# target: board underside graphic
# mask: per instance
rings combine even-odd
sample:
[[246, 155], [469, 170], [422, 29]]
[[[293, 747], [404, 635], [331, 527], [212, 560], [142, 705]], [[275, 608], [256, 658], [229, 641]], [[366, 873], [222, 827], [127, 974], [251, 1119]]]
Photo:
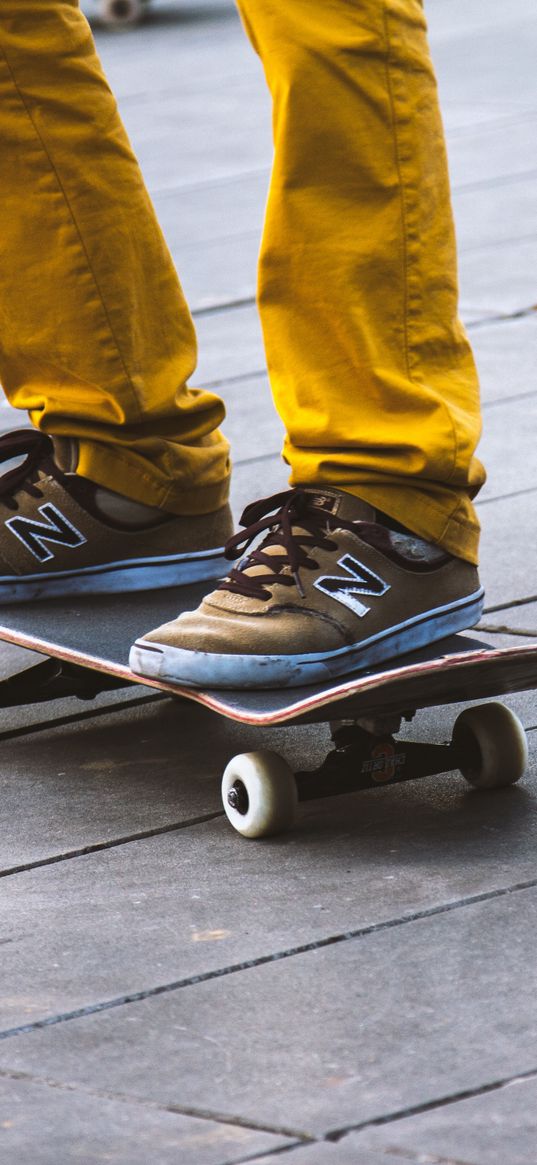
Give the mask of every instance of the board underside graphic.
[[210, 684], [202, 690], [146, 680], [131, 673], [127, 663], [130, 646], [138, 636], [198, 605], [208, 585], [204, 584], [155, 593], [146, 592], [130, 595], [77, 598], [70, 603], [64, 599], [0, 608], [0, 639], [40, 652], [41, 654], [195, 701], [227, 717], [244, 723], [263, 725], [320, 721], [388, 713], [495, 696], [537, 687], [537, 644], [495, 649], [480, 641], [473, 632], [456, 635], [382, 666], [344, 676], [338, 681], [289, 689], [247, 691], [211, 689]]

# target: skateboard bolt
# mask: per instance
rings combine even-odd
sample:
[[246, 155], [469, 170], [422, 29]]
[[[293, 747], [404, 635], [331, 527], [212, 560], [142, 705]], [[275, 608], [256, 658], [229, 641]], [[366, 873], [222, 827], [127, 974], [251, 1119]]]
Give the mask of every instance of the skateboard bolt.
[[242, 781], [237, 780], [229, 790], [227, 796], [228, 804], [236, 811], [242, 815], [246, 815], [249, 807], [249, 800], [246, 788]]

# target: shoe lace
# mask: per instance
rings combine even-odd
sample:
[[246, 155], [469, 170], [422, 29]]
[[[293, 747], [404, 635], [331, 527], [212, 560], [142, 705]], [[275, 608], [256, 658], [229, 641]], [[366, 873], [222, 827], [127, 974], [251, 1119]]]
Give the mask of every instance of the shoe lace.
[[[330, 536], [332, 530], [340, 528], [356, 531], [358, 523], [345, 522], [312, 504], [312, 495], [299, 487], [253, 503], [244, 510], [239, 523], [246, 528], [232, 536], [226, 544], [224, 555], [231, 560], [241, 557], [255, 539], [266, 530], [268, 535], [221, 583], [219, 589], [266, 601], [271, 597], [268, 587], [275, 583], [286, 586], [296, 586], [301, 597], [306, 597], [299, 571], [316, 569], [319, 565], [310, 552], [315, 548], [333, 550], [337, 544]], [[253, 567], [265, 569], [253, 573], [246, 573]]]
[[18, 510], [16, 494], [22, 490], [34, 497], [42, 497], [42, 492], [35, 483], [38, 471], [46, 454], [50, 454], [52, 449], [50, 438], [41, 432], [31, 429], [22, 429], [2, 435], [0, 439], [0, 464], [22, 457], [23, 462], [0, 476], [0, 501], [10, 509]]

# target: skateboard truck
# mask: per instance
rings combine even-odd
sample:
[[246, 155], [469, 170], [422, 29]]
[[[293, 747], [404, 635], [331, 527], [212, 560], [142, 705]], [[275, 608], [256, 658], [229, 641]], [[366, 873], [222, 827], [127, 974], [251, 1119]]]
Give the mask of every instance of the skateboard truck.
[[222, 800], [227, 817], [235, 829], [244, 836], [255, 838], [277, 834], [289, 829], [295, 821], [298, 803], [380, 787], [458, 770], [472, 786], [483, 789], [507, 786], [519, 780], [527, 766], [528, 749], [525, 731], [517, 716], [503, 704], [490, 702], [465, 709], [455, 720], [451, 742], [440, 744], [402, 740], [395, 737], [402, 718], [410, 721], [415, 713], [410, 711], [331, 725], [334, 748], [316, 770], [294, 773], [280, 754], [266, 750], [238, 755], [229, 762], [222, 777]]
[[0, 707], [4, 708], [45, 702], [59, 698], [75, 696], [83, 700], [93, 700], [100, 692], [113, 690], [123, 687], [132, 686], [133, 682], [125, 679], [56, 658], [48, 658], [0, 682]]
[[[295, 773], [299, 802], [378, 787], [388, 783], [393, 784], [459, 769], [464, 759], [460, 745], [453, 741], [449, 744], [434, 744], [396, 739], [394, 734], [399, 731], [402, 716], [360, 720], [332, 727], [332, 739], [335, 747], [316, 770]], [[411, 719], [414, 713], [407, 713], [404, 719]]]

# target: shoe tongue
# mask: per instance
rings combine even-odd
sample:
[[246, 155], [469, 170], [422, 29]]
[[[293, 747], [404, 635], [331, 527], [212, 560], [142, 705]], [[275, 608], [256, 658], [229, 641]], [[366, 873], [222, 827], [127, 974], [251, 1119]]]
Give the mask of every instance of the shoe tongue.
[[375, 522], [376, 512], [373, 507], [351, 494], [341, 490], [328, 488], [323, 490], [307, 487], [303, 490], [308, 498], [307, 509], [313, 512], [323, 511], [334, 517], [338, 517], [342, 520], [348, 522], [360, 521]]
[[[327, 488], [322, 490], [310, 487], [301, 487], [308, 499], [305, 509], [305, 515], [309, 512], [317, 514], [322, 512], [333, 517], [339, 517], [342, 521], [351, 522], [358, 521], [375, 522], [375, 509], [366, 503], [350, 494], [340, 490]], [[286, 552], [283, 543], [279, 541], [277, 533], [268, 537], [275, 539], [267, 544], [262, 544], [263, 555], [279, 557]], [[248, 553], [242, 561], [241, 569], [244, 574], [251, 576], [266, 574], [266, 566], [250, 560]], [[300, 523], [300, 516], [293, 520], [293, 530], [295, 534], [304, 533]], [[289, 567], [284, 565], [283, 570], [288, 572]]]
[[75, 473], [77, 469], [79, 456], [78, 442], [75, 438], [52, 436], [54, 451], [54, 457], [55, 463], [62, 473]]

